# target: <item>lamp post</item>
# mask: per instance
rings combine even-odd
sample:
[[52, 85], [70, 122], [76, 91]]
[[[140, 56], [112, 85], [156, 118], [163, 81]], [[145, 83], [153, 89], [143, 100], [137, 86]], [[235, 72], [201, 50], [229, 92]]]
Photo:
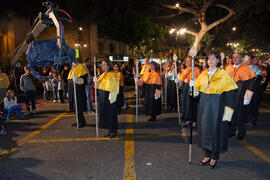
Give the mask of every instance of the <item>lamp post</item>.
[[86, 48], [89, 46], [85, 43], [82, 43], [82, 34], [83, 28], [84, 27], [80, 26], [78, 28], [78, 42], [77, 42], [74, 44], [77, 49], [78, 47], [79, 54], [79, 58], [81, 55], [81, 49], [82, 47]]
[[169, 33], [172, 34], [174, 34], [175, 32], [176, 36], [175, 35], [176, 42], [176, 48], [178, 52], [178, 36], [180, 35], [184, 35], [185, 34], [187, 29], [185, 28], [173, 28], [171, 29], [170, 29]]

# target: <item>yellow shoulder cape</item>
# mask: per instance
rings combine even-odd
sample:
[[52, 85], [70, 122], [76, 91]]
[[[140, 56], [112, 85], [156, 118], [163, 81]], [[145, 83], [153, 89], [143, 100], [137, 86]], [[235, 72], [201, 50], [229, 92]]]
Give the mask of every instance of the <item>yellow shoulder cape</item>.
[[119, 80], [117, 74], [115, 72], [111, 71], [112, 72], [109, 72], [105, 73], [107, 72], [101, 73], [103, 74], [99, 77], [98, 82], [98, 89], [100, 89], [106, 91], [113, 92], [117, 94], [119, 93]]
[[[217, 72], [216, 73], [212, 79], [212, 75], [209, 75], [209, 78], [208, 75], [208, 69], [204, 71], [200, 74], [198, 78], [195, 82], [195, 85], [198, 90], [198, 91], [202, 92], [206, 94], [221, 94], [224, 92], [233, 90], [238, 88], [238, 87], [234, 81], [224, 69], [218, 68]], [[211, 88], [209, 90], [207, 90], [208, 82], [208, 77], [210, 81], [210, 79], [211, 79], [209, 87]]]
[[[74, 67], [75, 77], [80, 77], [86, 74], [87, 74], [87, 72], [84, 66], [82, 65], [84, 64], [79, 63]], [[68, 76], [68, 79], [73, 79], [73, 70], [71, 69]]]

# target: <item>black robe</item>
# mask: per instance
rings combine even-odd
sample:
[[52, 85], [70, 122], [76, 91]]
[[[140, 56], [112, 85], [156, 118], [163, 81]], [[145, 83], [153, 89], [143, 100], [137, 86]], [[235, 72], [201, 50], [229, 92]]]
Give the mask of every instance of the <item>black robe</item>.
[[193, 108], [193, 112], [192, 117], [193, 117], [192, 121], [195, 122], [197, 122], [197, 118], [198, 104], [198, 100], [197, 98], [193, 98], [193, 102], [191, 104], [191, 100], [192, 100], [189, 93], [190, 92], [190, 88], [188, 83], [183, 83], [182, 90], [182, 103], [181, 107], [182, 115], [182, 119], [185, 121], [191, 120], [191, 108]]
[[259, 111], [259, 107], [261, 96], [262, 88], [261, 84], [262, 76], [260, 76], [258, 75], [255, 80], [254, 87], [253, 91], [254, 93], [251, 100], [250, 104], [248, 108], [248, 112], [250, 116], [249, 118], [251, 119], [248, 119], [252, 122], [256, 123], [258, 118]]
[[117, 96], [117, 101], [116, 99], [117, 107], [118, 109], [122, 107], [124, 103], [123, 102], [124, 95], [123, 94], [123, 86], [119, 86], [119, 92]]
[[209, 79], [208, 70], [204, 71], [198, 78], [195, 83], [196, 87], [200, 93], [199, 99], [198, 122], [199, 144], [204, 150], [209, 151], [213, 153], [217, 153], [225, 151], [228, 149], [229, 121], [230, 120], [227, 115], [224, 121], [223, 120], [225, 105], [227, 109], [234, 109], [234, 103], [237, 86], [234, 81], [230, 77], [227, 72], [219, 68], [213, 76], [209, 78], [213, 80], [209, 83]]
[[118, 129], [118, 125], [117, 110], [117, 103], [115, 102], [111, 104], [110, 105], [109, 96], [109, 91], [98, 89], [98, 96], [99, 114], [99, 126], [100, 128], [113, 129]]
[[[248, 114], [247, 109], [248, 111], [248, 106], [243, 104], [244, 100], [244, 96], [247, 89], [251, 90], [251, 92], [254, 88], [254, 79], [249, 79], [251, 80], [243, 81], [239, 81], [236, 83], [238, 87], [237, 92], [235, 99], [235, 105], [234, 103], [235, 110], [233, 115], [231, 125], [232, 123], [232, 127], [236, 125], [240, 125], [241, 126], [245, 123], [246, 123], [248, 118]], [[230, 132], [233, 133], [234, 135], [234, 132]], [[233, 128], [232, 131], [234, 131]]]
[[176, 85], [174, 80], [168, 80], [167, 93], [167, 97], [168, 101], [167, 101], [169, 106], [175, 109], [177, 109], [177, 98], [176, 89]]
[[198, 112], [199, 120], [198, 118], [199, 145], [204, 149], [214, 153], [223, 152], [228, 149], [228, 143], [229, 123], [226, 121], [222, 121], [224, 110], [224, 106], [233, 107], [233, 104], [235, 96], [235, 91], [228, 91], [221, 94], [207, 94], [200, 92], [199, 110]]
[[162, 90], [161, 89], [161, 85], [153, 84], [144, 84], [144, 109], [145, 115], [149, 115], [153, 116], [160, 115], [161, 113], [161, 98], [160, 98], [156, 100], [155, 101], [155, 97], [154, 97], [156, 89]]

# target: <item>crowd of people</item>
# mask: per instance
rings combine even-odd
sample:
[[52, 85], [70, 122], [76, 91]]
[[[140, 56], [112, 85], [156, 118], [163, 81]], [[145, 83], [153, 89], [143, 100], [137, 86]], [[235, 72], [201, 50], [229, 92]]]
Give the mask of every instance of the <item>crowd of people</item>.
[[256, 126], [258, 119], [259, 106], [262, 93], [268, 85], [270, 74], [270, 58], [266, 60], [265, 64], [260, 60], [249, 55], [243, 56], [239, 53], [234, 53], [231, 59], [227, 58], [224, 63], [219, 53], [215, 52], [210, 52], [205, 61], [200, 62], [196, 60], [192, 71], [192, 57], [188, 56], [184, 63], [180, 64], [170, 61], [163, 64], [161, 69], [156, 62], [149, 62], [146, 58], [140, 73], [136, 77], [136, 81], [139, 86], [143, 86], [144, 104], [145, 115], [151, 115], [150, 121], [156, 121], [156, 116], [161, 114], [161, 101], [160, 92], [162, 89], [165, 94], [165, 102], [171, 110], [175, 111], [177, 108], [177, 98], [176, 94], [178, 88], [182, 97], [181, 110], [182, 115], [181, 119], [186, 122], [182, 125], [185, 127], [189, 126], [198, 128], [199, 138], [200, 145], [205, 152], [204, 157], [200, 162], [201, 167], [209, 162], [211, 169], [214, 169], [219, 158], [219, 153], [228, 150], [228, 138], [231, 137], [241, 140], [246, 136], [246, 123], [249, 122]]
[[[118, 122], [118, 115], [127, 104], [124, 95], [125, 85], [134, 83], [139, 86], [144, 98], [144, 109], [145, 115], [150, 116], [149, 121], [153, 122], [157, 121], [157, 116], [162, 113], [162, 93], [165, 98], [165, 102], [171, 111], [181, 110], [183, 123], [184, 127], [197, 127], [199, 134], [199, 142], [205, 153], [204, 157], [200, 163], [202, 166], [210, 162], [211, 169], [215, 168], [220, 152], [228, 150], [228, 137], [235, 137], [241, 141], [246, 135], [246, 124], [249, 120], [255, 127], [258, 120], [259, 105], [262, 93], [268, 85], [270, 77], [270, 58], [264, 63], [260, 60], [249, 55], [243, 56], [239, 53], [233, 53], [232, 59], [228, 58], [223, 62], [219, 53], [215, 52], [210, 52], [205, 60], [201, 62], [195, 59], [195, 65], [192, 69], [192, 57], [188, 56], [183, 63], [176, 61], [168, 61], [160, 65], [154, 61], [150, 62], [146, 58], [143, 65], [139, 67], [125, 67], [125, 64], [114, 63], [104, 58], [97, 67], [95, 74], [93, 66], [91, 68], [89, 58], [82, 60], [77, 58], [76, 63], [71, 66], [66, 65], [61, 69], [57, 71], [52, 67], [41, 69], [41, 77], [49, 77], [49, 80], [42, 81], [43, 93], [43, 99], [48, 100], [48, 92], [52, 91], [54, 103], [63, 103], [68, 99], [70, 113], [76, 111], [77, 122], [71, 125], [81, 128], [87, 124], [83, 113], [96, 113], [93, 104], [95, 83], [97, 87], [99, 127], [108, 129], [107, 137], [113, 138], [117, 136]], [[36, 85], [30, 70], [26, 65], [24, 71], [20, 78], [19, 88], [24, 94], [25, 109], [22, 115], [22, 107], [18, 102], [13, 89], [8, 90], [10, 82], [8, 76], [4, 73], [0, 73], [0, 97], [3, 107], [1, 111], [7, 114], [1, 114], [2, 119], [10, 120], [15, 111], [21, 120], [26, 115], [36, 113]], [[181, 103], [177, 93], [181, 94], [182, 99]]]

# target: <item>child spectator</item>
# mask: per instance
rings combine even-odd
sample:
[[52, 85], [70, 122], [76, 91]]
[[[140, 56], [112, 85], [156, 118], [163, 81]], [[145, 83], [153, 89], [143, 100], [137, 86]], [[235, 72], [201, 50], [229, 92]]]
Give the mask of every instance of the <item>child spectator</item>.
[[8, 112], [6, 119], [6, 120], [10, 120], [10, 118], [13, 112], [16, 111], [17, 111], [17, 114], [20, 119], [24, 118], [23, 117], [23, 115], [21, 113], [22, 107], [21, 105], [17, 103], [17, 98], [14, 94], [14, 91], [12, 90], [8, 90], [5, 98], [4, 99], [4, 106], [5, 108]]
[[57, 75], [55, 75], [51, 81], [52, 85], [53, 96], [54, 102], [55, 104], [58, 100], [58, 95], [57, 97], [58, 88], [58, 84]]
[[62, 75], [58, 75], [58, 102], [60, 103], [64, 103], [64, 95], [65, 83], [63, 79]]

